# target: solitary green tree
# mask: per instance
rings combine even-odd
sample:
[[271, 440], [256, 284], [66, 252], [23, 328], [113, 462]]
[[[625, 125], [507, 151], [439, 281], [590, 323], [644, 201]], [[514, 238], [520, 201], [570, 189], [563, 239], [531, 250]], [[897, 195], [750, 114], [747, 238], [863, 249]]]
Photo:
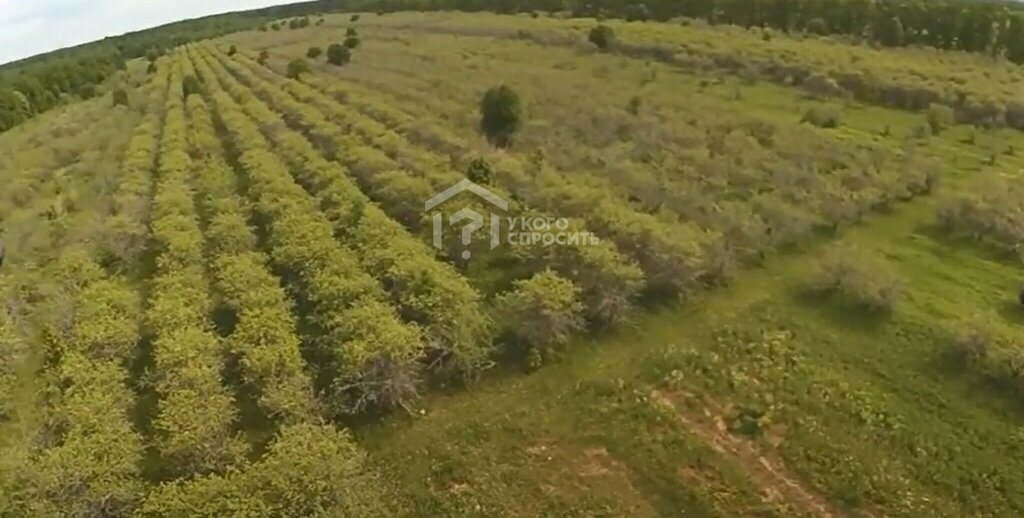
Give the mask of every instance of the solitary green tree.
[[319, 57], [323, 52], [321, 48], [313, 46], [309, 48], [306, 53], [307, 57], [311, 59], [315, 59]]
[[502, 149], [511, 146], [513, 136], [521, 126], [523, 115], [522, 103], [517, 93], [510, 87], [505, 84], [489, 89], [483, 96], [480, 103], [480, 112], [481, 116], [480, 127], [481, 131], [492, 144]]
[[605, 25], [599, 25], [591, 29], [588, 37], [589, 41], [595, 45], [599, 50], [607, 50], [613, 46], [615, 41], [615, 34], [613, 29]]
[[331, 65], [341, 66], [350, 62], [351, 58], [351, 52], [349, 48], [341, 44], [336, 43], [329, 45], [327, 52], [327, 60]]
[[299, 80], [303, 74], [310, 72], [310, 67], [307, 61], [303, 59], [296, 59], [288, 63], [286, 74], [288, 78]]

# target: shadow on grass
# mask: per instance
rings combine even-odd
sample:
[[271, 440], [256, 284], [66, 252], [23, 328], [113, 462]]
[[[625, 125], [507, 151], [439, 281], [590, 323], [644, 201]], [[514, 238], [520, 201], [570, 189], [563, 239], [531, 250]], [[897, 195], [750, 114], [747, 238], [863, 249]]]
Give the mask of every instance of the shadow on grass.
[[818, 314], [824, 319], [845, 329], [864, 331], [874, 331], [880, 329], [890, 320], [892, 315], [890, 311], [867, 308], [864, 305], [848, 299], [837, 293], [831, 293], [812, 289], [808, 287], [795, 287], [791, 290], [794, 299], [799, 305]]

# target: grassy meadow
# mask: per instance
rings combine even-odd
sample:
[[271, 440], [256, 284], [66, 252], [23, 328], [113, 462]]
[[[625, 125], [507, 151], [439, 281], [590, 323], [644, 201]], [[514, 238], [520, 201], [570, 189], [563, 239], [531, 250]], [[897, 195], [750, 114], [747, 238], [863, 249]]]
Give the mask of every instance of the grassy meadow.
[[[1024, 77], [1015, 65], [979, 55], [920, 49], [879, 49], [845, 40], [692, 23], [629, 23], [543, 16], [409, 12], [381, 15], [329, 14], [302, 28], [242, 32], [170, 50], [147, 76], [136, 62], [122, 80], [130, 106], [112, 106], [110, 95], [54, 110], [0, 135], [0, 219], [6, 256], [0, 274], [0, 516], [1016, 516], [1023, 513], [1024, 338], [1019, 246], [1024, 240], [1024, 148], [1014, 98]], [[454, 240], [435, 250], [423, 201], [470, 175], [510, 202], [509, 215], [564, 218], [599, 237], [601, 245], [520, 250], [472, 242], [473, 258], [464, 261]], [[506, 148], [480, 134], [480, 97], [502, 84], [522, 98], [523, 122]], [[325, 62], [321, 51], [355, 33], [359, 39], [343, 67]], [[617, 44], [603, 50], [588, 42], [588, 31], [600, 22], [614, 29]]]

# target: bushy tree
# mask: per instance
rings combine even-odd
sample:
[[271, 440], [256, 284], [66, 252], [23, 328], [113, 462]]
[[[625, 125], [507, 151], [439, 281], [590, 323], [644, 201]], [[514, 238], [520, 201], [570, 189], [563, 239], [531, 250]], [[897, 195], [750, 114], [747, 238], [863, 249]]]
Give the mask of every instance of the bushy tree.
[[228, 56], [234, 56], [237, 52], [237, 48], [235, 45], [231, 45], [227, 53]]
[[349, 36], [344, 40], [343, 44], [346, 48], [350, 49], [354, 49], [358, 47], [361, 43], [359, 38], [354, 36]]
[[936, 135], [940, 134], [945, 128], [955, 123], [955, 116], [953, 110], [949, 106], [933, 103], [929, 105], [926, 117], [927, 123], [931, 130], [931, 134]]
[[346, 36], [349, 37], [358, 37], [358, 33], [356, 29], [353, 27], [348, 27], [346, 31]]
[[818, 262], [817, 271], [811, 281], [811, 287], [817, 291], [838, 294], [848, 301], [862, 306], [873, 311], [892, 311], [900, 292], [900, 284], [886, 265], [879, 259], [850, 247], [836, 246], [826, 251], [825, 255]]
[[501, 148], [506, 148], [511, 146], [514, 134], [518, 131], [522, 123], [523, 115], [522, 103], [517, 93], [510, 87], [506, 85], [501, 85], [487, 90], [480, 101], [480, 129], [489, 141], [494, 145]]
[[351, 50], [343, 44], [333, 43], [328, 47], [327, 54], [327, 62], [336, 66], [343, 66], [351, 61]]
[[614, 31], [611, 27], [602, 24], [592, 28], [589, 33], [588, 40], [601, 50], [607, 50], [614, 46], [616, 39]]
[[313, 46], [315, 47], [310, 47], [307, 51], [306, 56], [311, 59], [315, 59], [322, 55], [323, 51], [320, 47]]
[[839, 126], [840, 122], [840, 113], [838, 109], [832, 106], [820, 107], [816, 106], [808, 109], [801, 118], [801, 122], [805, 122], [821, 128], [835, 128]]
[[281, 29], [281, 24], [276, 22], [270, 25], [270, 26], [272, 30], [276, 31], [280, 31]]
[[360, 14], [353, 14], [352, 16], [351, 14], [350, 20], [351, 22], [355, 22], [359, 21], [360, 17]]
[[550, 271], [543, 271], [526, 280], [515, 281], [512, 291], [499, 295], [496, 301], [498, 321], [503, 323], [508, 334], [527, 351], [531, 358], [531, 362], [538, 362], [543, 356], [551, 353], [568, 342], [574, 332], [582, 328], [583, 322], [582, 315], [583, 307], [579, 300], [579, 289], [571, 282]]
[[112, 102], [113, 106], [123, 105], [124, 106], [129, 106], [129, 100], [128, 93], [122, 88], [116, 88], [112, 93]]
[[257, 62], [262, 65], [266, 63], [266, 62], [269, 58], [269, 52], [265, 49], [260, 51], [259, 56], [258, 54]]
[[311, 69], [307, 61], [303, 59], [295, 59], [288, 63], [286, 74], [288, 78], [299, 80], [303, 74], [310, 72]]

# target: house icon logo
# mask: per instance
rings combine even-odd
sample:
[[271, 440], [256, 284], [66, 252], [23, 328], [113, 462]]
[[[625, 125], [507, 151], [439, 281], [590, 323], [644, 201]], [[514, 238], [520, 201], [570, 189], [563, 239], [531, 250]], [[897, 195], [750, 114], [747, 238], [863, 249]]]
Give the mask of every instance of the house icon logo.
[[[481, 186], [467, 179], [463, 179], [454, 185], [430, 198], [425, 203], [425, 212], [435, 211], [432, 216], [433, 230], [433, 246], [438, 249], [443, 249], [443, 242], [445, 222], [444, 213], [435, 210], [449, 200], [465, 191], [469, 191], [496, 208], [508, 212], [508, 205], [507, 201]], [[485, 216], [467, 206], [455, 212], [450, 213], [447, 223], [451, 227], [467, 221], [461, 229], [461, 242], [467, 249], [462, 251], [461, 255], [464, 260], [468, 260], [472, 255], [468, 248], [472, 241], [473, 234], [481, 228], [488, 227], [490, 247], [492, 250], [501, 244], [500, 229], [502, 217], [490, 211], [486, 216], [489, 221], [485, 223]]]

